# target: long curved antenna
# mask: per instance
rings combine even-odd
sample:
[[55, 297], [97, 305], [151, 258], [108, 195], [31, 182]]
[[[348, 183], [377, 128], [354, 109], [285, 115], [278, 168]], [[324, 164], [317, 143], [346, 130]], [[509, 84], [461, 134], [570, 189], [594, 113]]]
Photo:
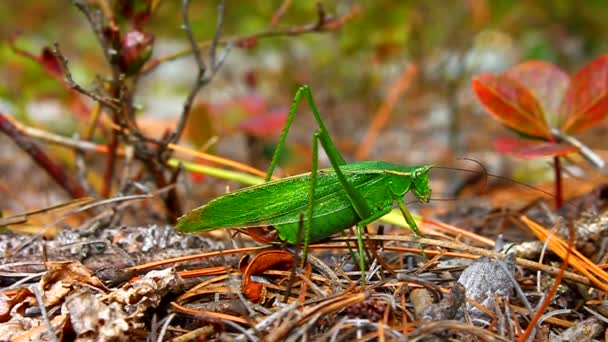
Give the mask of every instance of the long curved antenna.
[[459, 160], [463, 160], [472, 162], [477, 164], [483, 171], [483, 186], [484, 190], [487, 186], [488, 182], [488, 171], [485, 165], [479, 161], [475, 159], [467, 157], [460, 157], [455, 159]]
[[[483, 173], [487, 176], [491, 177], [522, 186], [530, 189], [535, 190], [552, 197], [556, 197], [556, 195], [552, 193], [529, 184], [512, 179], [508, 177], [498, 175], [486, 172]], [[481, 173], [478, 171], [467, 169], [454, 167], [440, 166], [433, 166], [433, 169], [438, 169], [453, 170], [471, 173], [477, 174]]]

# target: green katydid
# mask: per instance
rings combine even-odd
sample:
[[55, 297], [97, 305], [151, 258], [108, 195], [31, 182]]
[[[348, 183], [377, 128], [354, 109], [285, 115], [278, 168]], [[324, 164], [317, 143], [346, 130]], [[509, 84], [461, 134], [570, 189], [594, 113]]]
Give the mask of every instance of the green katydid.
[[[393, 203], [397, 203], [405, 220], [416, 236], [421, 234], [403, 199], [404, 195], [410, 190], [420, 202], [428, 203], [431, 193], [428, 181], [428, 172], [432, 166], [407, 167], [379, 161], [366, 161], [347, 164], [333, 142], [319, 114], [308, 86], [302, 86], [297, 91], [284, 128], [270, 165], [264, 184], [249, 187], [225, 194], [192, 211], [179, 219], [176, 229], [188, 232], [207, 231], [222, 228], [251, 228], [263, 226], [273, 226], [281, 240], [293, 244], [297, 243], [299, 226], [302, 219], [301, 214], [305, 212], [303, 225], [304, 249], [302, 261], [306, 260], [309, 244], [326, 238], [353, 226], [357, 226], [359, 261], [363, 282], [365, 278], [365, 266], [363, 228], [391, 211]], [[319, 127], [313, 136], [312, 172], [270, 181], [282, 150], [302, 96], [306, 97]], [[318, 142], [322, 145], [331, 163], [332, 168], [318, 170]]]

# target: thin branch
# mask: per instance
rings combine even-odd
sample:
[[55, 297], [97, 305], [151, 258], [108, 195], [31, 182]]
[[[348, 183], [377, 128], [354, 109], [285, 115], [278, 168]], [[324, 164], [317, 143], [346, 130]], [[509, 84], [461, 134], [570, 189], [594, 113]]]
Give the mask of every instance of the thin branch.
[[115, 59], [112, 51], [109, 47], [103, 33], [103, 13], [98, 10], [91, 10], [87, 0], [73, 0], [73, 4], [81, 11], [89, 23], [95, 34], [102, 48], [105, 57], [112, 69], [114, 75], [114, 79], [117, 79], [119, 73], [116, 67]]
[[322, 28], [326, 21], [326, 14], [321, 2], [316, 3], [317, 11], [317, 22], [315, 26], [314, 25], [314, 30], [318, 30]]
[[66, 57], [62, 54], [59, 48], [59, 44], [55, 42], [52, 52], [55, 57], [60, 61], [65, 78], [66, 81], [71, 88], [86, 96], [87, 96], [100, 103], [114, 110], [120, 110], [120, 108], [117, 104], [113, 103], [113, 99], [104, 98], [103, 96], [87, 90], [74, 81], [71, 73], [68, 66], [68, 62]]
[[[313, 23], [285, 28], [271, 28], [255, 33], [243, 35], [237, 35], [223, 38], [218, 41], [218, 45], [223, 45], [235, 42], [285, 36], [296, 36], [313, 33], [319, 33], [338, 30], [345, 24], [357, 16], [362, 10], [358, 7], [354, 7], [352, 11], [346, 15], [338, 18], [333, 18], [326, 16], [322, 10], [323, 18], [320, 17]], [[162, 57], [152, 60], [145, 65], [140, 72], [140, 74], [145, 74], [153, 70], [165, 62], [175, 60], [186, 56], [194, 51], [190, 48]], [[204, 41], [197, 44], [202, 49], [211, 47], [212, 41]], [[320, 21], [323, 24], [319, 25]]]
[[37, 285], [33, 285], [28, 288], [35, 294], [36, 300], [38, 303], [39, 310], [45, 324], [46, 330], [48, 335], [51, 340], [55, 342], [59, 342], [59, 340], [53, 329], [53, 326], [50, 320], [45, 307], [44, 300]]
[[59, 185], [74, 198], [84, 197], [87, 193], [82, 186], [74, 179], [67, 174], [65, 169], [59, 165], [53, 160], [34, 142], [27, 136], [22, 134], [19, 130], [5, 114], [0, 113], [0, 132], [2, 132], [8, 136], [37, 163], [40, 167], [46, 171], [49, 176]]
[[[225, 4], [224, 0], [221, 0], [218, 5], [218, 11], [216, 27], [210, 49], [210, 60], [212, 71], [212, 73], [215, 68], [217, 71], [216, 53], [217, 47], [221, 34], [222, 30], [225, 11]], [[195, 41], [191, 41], [192, 45], [200, 49]]]
[[201, 49], [196, 40], [192, 31], [188, 14], [189, 0], [182, 0], [182, 6], [183, 28], [186, 31], [193, 54], [198, 67], [198, 71], [197, 76], [189, 94], [186, 99], [183, 106], [183, 110], [178, 123], [174, 132], [168, 136], [167, 143], [177, 143], [182, 134], [188, 119], [189, 114], [195, 99], [198, 93], [202, 87], [209, 83], [223, 62], [225, 57], [221, 58], [219, 64], [216, 60], [216, 50], [220, 38], [223, 25], [223, 21], [225, 10], [225, 2], [221, 0], [218, 5], [218, 9], [216, 30], [211, 44], [210, 53], [211, 70], [206, 77], [207, 67], [202, 56]]
[[[198, 66], [198, 71], [199, 79], [202, 78], [200, 74], [204, 74], [206, 70], [206, 66], [202, 56], [201, 50], [197, 43], [190, 25], [189, 15], [188, 14], [189, 0], [182, 0], [182, 12], [183, 28], [186, 33], [188, 37], [191, 48], [196, 62]], [[224, 8], [222, 7], [223, 0], [220, 4], [221, 8]], [[218, 22], [222, 22], [220, 18], [218, 18]], [[223, 17], [223, 12], [221, 14]]]
[[270, 25], [270, 28], [275, 28], [279, 21], [284, 15], [292, 4], [292, 0], [284, 0], [282, 4], [279, 7], [277, 11], [273, 14]]

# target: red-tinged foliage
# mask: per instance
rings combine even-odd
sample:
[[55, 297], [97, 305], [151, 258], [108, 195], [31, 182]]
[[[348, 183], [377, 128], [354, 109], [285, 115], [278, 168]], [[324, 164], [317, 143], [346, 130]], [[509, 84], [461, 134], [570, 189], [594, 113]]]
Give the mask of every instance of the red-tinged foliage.
[[206, 180], [207, 176], [201, 173], [190, 173], [190, 178], [193, 183], [198, 184], [202, 183]]
[[554, 64], [543, 61], [530, 61], [519, 64], [505, 72], [506, 75], [524, 85], [533, 95], [537, 100], [541, 106], [545, 120], [550, 126], [557, 127], [561, 121], [559, 116], [561, 111], [561, 104], [567, 89], [570, 82], [569, 76]]
[[[495, 147], [500, 152], [523, 158], [532, 158], [548, 156], [554, 156], [556, 207], [560, 208], [562, 204], [560, 159], [559, 157], [578, 150], [575, 146], [560, 142], [560, 137], [564, 134], [577, 133], [600, 123], [608, 113], [608, 55], [604, 55], [588, 64], [570, 80], [566, 74], [553, 64], [541, 61], [531, 61], [519, 64], [501, 75], [482, 74], [473, 79], [472, 88], [483, 107], [499, 121], [529, 140], [510, 138], [503, 138], [495, 140]], [[556, 130], [561, 134], [553, 134]]]
[[476, 77], [473, 81], [472, 86], [479, 100], [488, 112], [505, 125], [519, 132], [532, 136], [543, 138], [548, 138], [550, 134], [541, 106], [532, 93], [521, 83], [504, 74], [498, 75], [483, 74]]
[[259, 137], [265, 137], [277, 135], [281, 132], [286, 123], [288, 115], [288, 109], [276, 109], [266, 113], [252, 117], [241, 122], [239, 126], [242, 130], [251, 135]]
[[38, 59], [39, 62], [45, 69], [50, 75], [57, 77], [62, 75], [62, 67], [60, 62], [57, 58], [48, 47], [44, 47]]
[[608, 55], [604, 55], [590, 63], [577, 73], [572, 80], [563, 102], [563, 109], [565, 114], [566, 120], [560, 128], [567, 133], [577, 133], [589, 128], [597, 124], [605, 118], [608, 113]]
[[[504, 141], [496, 143], [500, 151], [526, 158], [532, 158], [536, 156], [557, 156], [565, 154], [566, 148], [547, 144], [558, 140], [550, 133], [552, 128], [556, 128], [565, 133], [577, 133], [600, 123], [608, 114], [608, 55], [604, 55], [590, 63], [575, 75], [571, 80], [563, 71], [553, 64], [542, 61], [530, 61], [519, 64], [502, 74], [482, 74], [473, 79], [472, 86], [477, 97], [486, 110], [501, 122], [515, 131], [524, 135], [539, 138], [545, 142], [528, 142], [520, 141], [515, 144], [513, 138], [508, 145]], [[534, 148], [533, 144], [542, 144]], [[570, 151], [577, 150], [571, 147]]]
[[532, 159], [543, 156], [561, 156], [576, 151], [577, 148], [568, 144], [549, 142], [539, 142], [514, 138], [503, 137], [501, 138], [495, 139], [494, 143], [495, 149], [501, 153], [527, 159]]
[[258, 84], [258, 80], [256, 72], [252, 70], [245, 72], [245, 74], [244, 81], [246, 85], [252, 89], [256, 88]]

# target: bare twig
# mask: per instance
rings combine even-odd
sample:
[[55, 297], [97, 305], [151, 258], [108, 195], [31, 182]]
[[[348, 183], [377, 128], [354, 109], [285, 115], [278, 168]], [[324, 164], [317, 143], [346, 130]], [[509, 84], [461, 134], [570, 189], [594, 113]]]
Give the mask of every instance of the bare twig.
[[[219, 45], [229, 44], [233, 42], [252, 40], [257, 40], [267, 38], [287, 36], [296, 36], [313, 33], [319, 33], [338, 30], [346, 23], [358, 15], [360, 11], [360, 7], [354, 7], [352, 11], [346, 15], [338, 18], [331, 18], [325, 15], [322, 10], [323, 18], [320, 17], [313, 23], [285, 28], [271, 28], [255, 33], [243, 35], [238, 35], [227, 37], [221, 39], [216, 43]], [[186, 56], [192, 53], [192, 47], [172, 54], [149, 61], [142, 69], [140, 74], [144, 74], [153, 70], [165, 62], [175, 60]], [[196, 44], [202, 49], [211, 47], [212, 41], [204, 41]]]
[[282, 18], [289, 8], [291, 6], [292, 0], [284, 0], [283, 2], [275, 12], [272, 17], [270, 25], [270, 28], [274, 28], [278, 23], [281, 18]]
[[216, 56], [217, 46], [220, 39], [222, 29], [225, 10], [225, 4], [223, 0], [219, 2], [218, 7], [217, 21], [215, 33], [212, 40], [209, 54], [210, 64], [209, 71], [202, 56], [201, 49], [197, 43], [191, 28], [188, 14], [189, 0], [182, 0], [182, 7], [183, 29], [186, 31], [191, 48], [193, 54], [198, 68], [197, 75], [193, 85], [184, 103], [182, 113], [175, 130], [167, 139], [167, 143], [177, 143], [179, 140], [185, 128], [191, 108], [198, 93], [207, 83], [209, 83], [223, 63], [226, 54], [218, 60]]
[[92, 10], [86, 0], [73, 0], [73, 4], [81, 11], [89, 23], [95, 34], [102, 48], [104, 55], [106, 59], [109, 63], [112, 68], [114, 75], [115, 81], [118, 77], [119, 72], [116, 66], [115, 59], [116, 52], [110, 49], [104, 36], [103, 31], [103, 13], [99, 10]]
[[0, 132], [2, 132], [8, 136], [23, 150], [43, 169], [54, 179], [56, 183], [60, 185], [65, 190], [74, 198], [84, 197], [86, 193], [83, 187], [74, 179], [67, 174], [64, 168], [59, 165], [54, 161], [34, 142], [28, 137], [22, 134], [19, 130], [4, 114], [0, 113]]
[[[73, 0], [73, 4], [81, 11], [86, 18], [95, 34], [103, 51], [105, 57], [112, 71], [112, 85], [109, 90], [109, 94], [118, 105], [110, 106], [113, 112], [112, 119], [117, 124], [122, 122], [120, 114], [125, 108], [129, 110], [133, 107], [129, 104], [125, 104], [121, 95], [122, 88], [121, 84], [123, 79], [121, 76], [117, 63], [117, 51], [110, 47], [103, 33], [104, 17], [102, 12], [91, 8], [86, 0]], [[108, 197], [111, 190], [116, 158], [116, 150], [118, 149], [119, 141], [116, 131], [112, 131], [108, 146], [109, 150], [103, 178], [104, 180], [101, 192], [101, 196]], [[109, 25], [114, 26], [113, 21]]]
[[60, 62], [64, 73], [65, 79], [69, 86], [80, 93], [93, 99], [94, 100], [99, 102], [106, 106], [115, 110], [119, 110], [120, 108], [117, 104], [113, 102], [116, 99], [109, 99], [102, 96], [94, 93], [85, 89], [77, 83], [74, 80], [68, 66], [68, 62], [66, 57], [62, 54], [59, 48], [59, 44], [55, 42], [52, 52], [53, 54]]
[[37, 285], [32, 285], [30, 288], [35, 295], [41, 315], [45, 323], [46, 329], [50, 339], [55, 342], [60, 342], [57, 336], [53, 330], [53, 327], [47, 313], [42, 295]]

